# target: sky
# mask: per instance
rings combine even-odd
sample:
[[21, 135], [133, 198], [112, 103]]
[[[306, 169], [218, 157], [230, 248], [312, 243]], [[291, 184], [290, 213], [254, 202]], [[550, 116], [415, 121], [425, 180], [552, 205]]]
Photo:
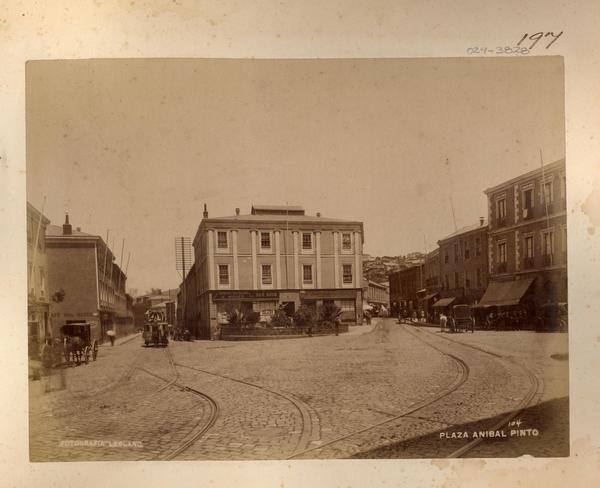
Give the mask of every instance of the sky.
[[195, 235], [206, 202], [210, 217], [233, 215], [236, 207], [248, 214], [252, 204], [303, 205], [307, 213], [365, 222], [365, 254], [395, 255], [432, 250], [440, 238], [487, 215], [484, 189], [540, 166], [540, 152], [545, 163], [565, 157], [564, 110], [564, 71], [562, 58], [551, 56], [519, 58], [467, 58], [272, 60], [172, 59], [29, 61], [26, 70], [27, 199], [55, 224], [62, 224], [67, 211], [73, 226], [106, 238], [118, 256], [125, 239], [124, 266], [130, 253], [127, 288], [143, 293], [152, 287], [175, 288], [181, 279], [175, 268], [174, 237]]

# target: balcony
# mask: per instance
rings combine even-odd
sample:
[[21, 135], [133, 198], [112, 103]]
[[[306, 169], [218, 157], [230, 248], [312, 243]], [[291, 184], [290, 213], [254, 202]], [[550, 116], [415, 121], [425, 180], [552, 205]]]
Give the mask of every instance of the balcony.
[[496, 219], [496, 223], [497, 227], [502, 227], [506, 226], [506, 217], [499, 217]]
[[553, 265], [554, 261], [554, 258], [552, 254], [547, 254], [542, 256], [542, 266], [549, 266]]
[[498, 263], [497, 266], [497, 273], [506, 273], [507, 271], [507, 263], [505, 262], [501, 263]]
[[528, 220], [534, 218], [534, 212], [533, 208], [524, 208], [523, 211], [522, 215], [524, 220]]

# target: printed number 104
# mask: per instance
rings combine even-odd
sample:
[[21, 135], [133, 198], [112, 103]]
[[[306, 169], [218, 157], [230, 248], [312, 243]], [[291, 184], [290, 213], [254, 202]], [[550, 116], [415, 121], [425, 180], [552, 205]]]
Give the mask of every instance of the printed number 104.
[[519, 46], [527, 39], [533, 41], [529, 49], [531, 50], [542, 38], [547, 37], [551, 37], [552, 39], [546, 46], [546, 50], [564, 33], [562, 31], [556, 35], [552, 32], [538, 32], [534, 34], [530, 35], [526, 32], [517, 44]]

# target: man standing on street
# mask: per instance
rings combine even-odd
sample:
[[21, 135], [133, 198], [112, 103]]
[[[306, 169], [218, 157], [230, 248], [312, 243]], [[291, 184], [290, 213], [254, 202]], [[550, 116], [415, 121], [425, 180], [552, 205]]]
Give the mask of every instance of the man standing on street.
[[445, 332], [444, 331], [447, 325], [447, 317], [443, 311], [440, 315], [440, 320], [441, 332]]
[[114, 329], [111, 329], [106, 332], [109, 338], [112, 347], [113, 345], [114, 347], [115, 337], [116, 335]]

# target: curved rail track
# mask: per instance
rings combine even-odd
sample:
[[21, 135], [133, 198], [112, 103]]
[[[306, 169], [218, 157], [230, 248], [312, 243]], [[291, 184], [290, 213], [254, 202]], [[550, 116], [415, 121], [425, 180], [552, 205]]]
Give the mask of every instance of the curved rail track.
[[[447, 341], [479, 351], [510, 363], [518, 367], [528, 376], [530, 383], [530, 387], [516, 409], [509, 412], [497, 422], [487, 429], [490, 430], [497, 430], [504, 426], [520, 414], [523, 410], [531, 405], [536, 397], [540, 394], [541, 382], [537, 375], [528, 368], [510, 358], [509, 356], [502, 355], [471, 344], [467, 344], [449, 337], [442, 337]], [[485, 440], [485, 438], [476, 438], [449, 454], [446, 458], [457, 458], [462, 456], [473, 449]], [[416, 329], [419, 333], [431, 335], [435, 337], [433, 333], [420, 329]], [[419, 337], [417, 333], [411, 332], [415, 337]]]
[[303, 402], [288, 394], [259, 385], [235, 378], [179, 363], [174, 363], [178, 366], [206, 374], [249, 386], [269, 393], [280, 397], [291, 403], [296, 409], [299, 412], [302, 424], [301, 434], [294, 450], [296, 452], [309, 444], [315, 427], [311, 416], [309, 407]]
[[400, 414], [385, 420], [337, 438], [315, 447], [303, 450], [294, 454], [288, 459], [292, 459], [310, 452], [317, 451], [348, 439], [354, 436], [362, 434], [386, 424], [391, 423], [405, 417], [407, 417], [441, 400], [458, 389], [466, 382], [469, 377], [470, 371], [468, 365], [461, 359], [451, 354], [445, 352], [436, 346], [428, 343], [426, 344], [437, 350], [442, 354], [450, 358], [457, 365], [458, 373], [453, 382], [446, 388], [432, 397], [420, 401], [415, 403], [410, 406]]
[[182, 443], [171, 451], [161, 457], [161, 460], [172, 460], [182, 453], [199, 440], [206, 432], [212, 428], [220, 414], [220, 409], [218, 403], [209, 395], [189, 386], [178, 383], [179, 374], [175, 364], [170, 353], [166, 353], [170, 363], [175, 373], [175, 378], [169, 379], [164, 377], [139, 366], [136, 368], [166, 383], [165, 385], [158, 389], [158, 392], [162, 391], [169, 387], [174, 387], [178, 388], [182, 391], [187, 392], [203, 399], [209, 405], [209, 412], [208, 419], [204, 422], [200, 421]]

